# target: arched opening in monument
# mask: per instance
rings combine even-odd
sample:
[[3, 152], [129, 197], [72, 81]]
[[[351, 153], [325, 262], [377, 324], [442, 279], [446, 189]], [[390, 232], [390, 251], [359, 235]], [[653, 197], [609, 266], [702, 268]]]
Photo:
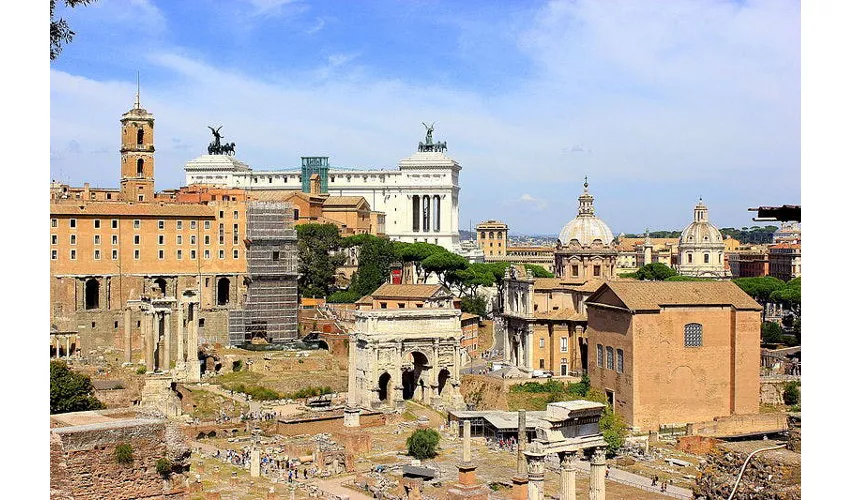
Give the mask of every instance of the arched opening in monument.
[[437, 389], [438, 395], [441, 395], [451, 375], [447, 368], [443, 368], [438, 375], [438, 387]]
[[159, 278], [154, 281], [154, 285], [162, 294], [164, 296], [166, 295], [166, 291], [167, 285], [166, 280], [163, 278]]
[[421, 388], [420, 398], [424, 400], [425, 383], [422, 379], [422, 374], [429, 369], [427, 356], [419, 352], [413, 352], [411, 355], [413, 363], [411, 367], [406, 368], [402, 376], [403, 396], [404, 400], [412, 399], [415, 395], [417, 388]]
[[327, 350], [329, 350], [329, 346], [326, 341], [322, 340], [319, 340], [317, 344], [318, 349]]
[[85, 284], [85, 309], [95, 309], [99, 308], [99, 282], [95, 279], [88, 279]]
[[378, 394], [380, 401], [385, 402], [389, 400], [391, 378], [390, 373], [385, 372], [379, 377], [378, 384], [379, 389]]
[[144, 143], [144, 129], [138, 129], [137, 132], [137, 145], [143, 145]]
[[221, 306], [229, 304], [230, 283], [230, 279], [224, 277], [219, 279], [217, 285], [217, 305]]
[[140, 158], [140, 159], [137, 160], [137, 169], [136, 171], [137, 177], [143, 177], [144, 173], [144, 160]]

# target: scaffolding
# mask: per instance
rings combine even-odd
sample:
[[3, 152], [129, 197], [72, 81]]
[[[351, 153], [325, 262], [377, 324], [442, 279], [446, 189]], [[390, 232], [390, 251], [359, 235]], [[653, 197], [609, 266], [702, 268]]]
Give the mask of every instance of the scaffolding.
[[243, 309], [231, 310], [229, 316], [229, 344], [234, 345], [245, 345], [257, 338], [273, 344], [296, 339], [298, 335], [297, 326], [297, 270], [298, 266], [297, 237], [293, 222], [293, 209], [290, 204], [277, 202], [249, 202], [247, 209], [247, 236], [245, 240], [248, 278], [247, 297]]

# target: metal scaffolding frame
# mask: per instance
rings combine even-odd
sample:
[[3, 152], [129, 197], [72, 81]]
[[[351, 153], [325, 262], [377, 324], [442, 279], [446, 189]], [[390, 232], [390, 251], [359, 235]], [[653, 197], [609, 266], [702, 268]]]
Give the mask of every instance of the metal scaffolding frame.
[[261, 337], [269, 343], [279, 343], [298, 338], [297, 324], [298, 296], [297, 283], [298, 273], [297, 235], [294, 226], [292, 205], [286, 202], [248, 202], [247, 213], [247, 236], [245, 241], [248, 277], [247, 298], [242, 309], [229, 311], [229, 344], [242, 345], [250, 343], [254, 337]]

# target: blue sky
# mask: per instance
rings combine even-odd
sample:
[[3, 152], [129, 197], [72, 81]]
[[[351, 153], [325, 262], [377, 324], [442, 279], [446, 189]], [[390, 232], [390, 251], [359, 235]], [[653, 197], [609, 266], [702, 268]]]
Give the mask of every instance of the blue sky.
[[448, 141], [450, 155], [461, 163], [461, 228], [492, 217], [509, 223], [512, 232], [556, 234], [575, 214], [584, 175], [588, 175], [598, 213], [616, 233], [682, 228], [692, 220], [692, 208], [701, 195], [710, 209], [710, 220], [722, 227], [753, 226], [747, 207], [800, 203], [800, 4], [786, 1], [587, 1], [515, 2], [219, 0], [208, 1], [101, 0], [90, 6], [58, 11], [78, 34], [50, 67], [50, 176], [74, 184], [118, 186], [119, 117], [133, 105], [136, 71], [141, 71], [142, 105], [156, 116], [156, 188], [175, 188], [183, 183], [182, 164], [206, 151], [210, 124], [221, 125], [226, 140], [237, 142], [237, 157], [255, 168], [294, 168], [302, 156], [325, 154], [338, 166], [391, 168], [414, 151], [424, 132], [421, 122], [436, 121], [435, 139]]

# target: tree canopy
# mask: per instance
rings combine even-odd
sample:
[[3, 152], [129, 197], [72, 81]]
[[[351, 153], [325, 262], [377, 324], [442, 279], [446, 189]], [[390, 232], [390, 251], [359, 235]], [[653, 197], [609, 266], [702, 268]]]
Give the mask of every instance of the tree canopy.
[[345, 263], [346, 255], [339, 253], [333, 253], [341, 248], [342, 241], [337, 226], [330, 224], [304, 224], [296, 226], [298, 238], [299, 272], [299, 289], [303, 297], [327, 297], [335, 280], [336, 269]]
[[343, 246], [359, 245], [358, 268], [353, 275], [348, 290], [352, 295], [356, 294], [359, 298], [372, 293], [385, 282], [389, 276], [391, 265], [399, 259], [396, 253], [396, 248], [389, 239], [366, 234], [343, 238]]
[[[50, 61], [55, 60], [62, 51], [63, 46], [71, 42], [76, 33], [70, 29], [70, 26], [64, 18], [55, 19], [55, 12], [56, 0], [50, 0]], [[72, 8], [82, 5], [85, 6], [97, 0], [64, 0], [65, 7]]]
[[425, 429], [417, 429], [408, 438], [406, 442], [408, 450], [408, 455], [418, 459], [423, 459], [432, 458], [437, 455], [436, 450], [439, 444], [440, 438], [439, 433], [432, 429], [427, 428]]
[[677, 275], [679, 274], [675, 270], [660, 262], [643, 265], [635, 274], [639, 280], [662, 281]]
[[104, 408], [103, 404], [93, 395], [94, 389], [88, 376], [71, 371], [64, 361], [51, 361], [50, 366], [50, 413], [52, 414], [92, 410]]

